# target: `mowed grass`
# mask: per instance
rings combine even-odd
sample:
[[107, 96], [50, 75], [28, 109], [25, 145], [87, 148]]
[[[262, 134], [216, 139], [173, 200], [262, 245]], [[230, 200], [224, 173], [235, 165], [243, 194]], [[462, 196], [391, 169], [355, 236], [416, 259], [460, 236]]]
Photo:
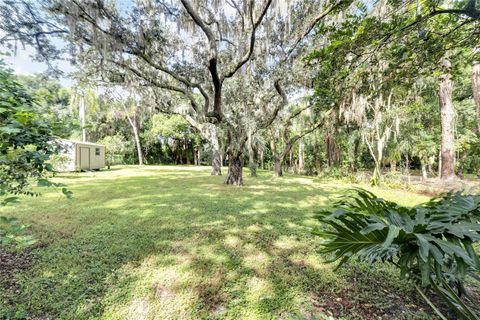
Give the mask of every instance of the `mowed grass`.
[[[292, 176], [273, 178], [270, 172], [261, 171], [258, 178], [245, 177], [245, 187], [223, 186], [223, 177], [211, 177], [207, 167], [146, 166], [142, 167], [116, 167], [109, 171], [63, 174], [53, 181], [65, 183], [74, 194], [74, 200], [68, 200], [55, 190], [44, 190], [41, 197], [24, 199], [14, 207], [4, 208], [0, 213], [15, 216], [32, 225], [32, 231], [42, 245], [32, 250], [33, 262], [29, 269], [15, 274], [15, 289], [0, 290], [0, 317], [44, 319], [322, 319], [329, 314], [351, 320], [384, 314], [393, 319], [428, 318], [428, 310], [418, 303], [419, 299], [405, 281], [401, 280], [395, 271], [385, 266], [352, 264], [334, 272], [335, 264], [324, 263], [327, 258], [319, 254], [320, 240], [311, 235], [311, 229], [318, 223], [314, 218], [315, 212], [327, 208], [351, 186], [333, 181], [327, 183], [311, 177]], [[379, 196], [407, 205], [413, 205], [428, 200], [423, 196], [401, 191], [374, 189]]]

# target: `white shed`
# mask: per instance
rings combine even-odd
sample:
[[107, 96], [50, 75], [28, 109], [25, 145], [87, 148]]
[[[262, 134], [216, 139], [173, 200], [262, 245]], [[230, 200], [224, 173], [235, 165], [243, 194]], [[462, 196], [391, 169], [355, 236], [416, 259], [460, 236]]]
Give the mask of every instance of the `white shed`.
[[65, 157], [64, 161], [60, 161], [54, 165], [56, 171], [68, 171], [97, 170], [105, 167], [105, 146], [95, 143], [66, 140], [60, 140], [63, 150], [61, 155]]

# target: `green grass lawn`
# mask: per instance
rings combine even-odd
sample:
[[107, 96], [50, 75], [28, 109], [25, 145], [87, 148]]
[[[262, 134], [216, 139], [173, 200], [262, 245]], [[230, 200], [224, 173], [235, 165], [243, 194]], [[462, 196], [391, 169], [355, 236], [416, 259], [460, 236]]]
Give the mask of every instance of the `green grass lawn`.
[[[347, 319], [367, 318], [399, 319], [428, 318], [429, 310], [395, 271], [384, 266], [353, 264], [334, 272], [335, 264], [326, 264], [318, 251], [320, 247], [319, 239], [310, 234], [311, 228], [317, 223], [313, 216], [316, 211], [326, 208], [350, 186], [332, 181], [323, 182], [315, 178], [296, 176], [273, 178], [270, 172], [261, 172], [258, 178], [245, 177], [245, 187], [224, 186], [222, 177], [210, 177], [208, 167], [117, 167], [109, 171], [63, 175], [53, 180], [65, 183], [74, 194], [74, 200], [68, 200], [56, 190], [43, 190], [43, 197], [22, 199], [21, 204], [2, 209], [0, 213], [15, 216], [32, 225], [32, 231], [42, 244], [30, 251], [31, 265], [19, 271], [0, 288], [0, 318], [65, 319], [323, 319], [325, 314]], [[380, 196], [409, 206], [425, 201], [426, 197], [402, 191], [373, 189]]]

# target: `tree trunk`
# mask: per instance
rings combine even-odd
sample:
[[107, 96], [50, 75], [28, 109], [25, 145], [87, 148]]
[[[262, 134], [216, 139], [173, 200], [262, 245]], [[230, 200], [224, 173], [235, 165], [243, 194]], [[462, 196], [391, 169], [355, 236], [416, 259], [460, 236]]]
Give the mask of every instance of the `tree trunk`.
[[136, 113], [133, 113], [133, 116], [130, 116], [128, 111], [125, 105], [121, 104], [125, 112], [126, 117], [132, 129], [133, 134], [136, 147], [139, 165], [143, 165], [143, 157], [140, 140], [138, 130], [139, 128], [137, 120]]
[[410, 170], [410, 161], [408, 153], [406, 154], [405, 155], [405, 167], [407, 175], [408, 183], [409, 185], [411, 181]]
[[410, 161], [408, 153], [406, 154], [405, 155], [405, 170], [407, 174], [410, 174]]
[[396, 161], [394, 160], [390, 160], [390, 171], [393, 173], [397, 172], [396, 171]]
[[298, 150], [298, 170], [299, 174], [304, 174], [305, 172], [304, 152], [304, 145], [302, 140], [299, 141]]
[[207, 136], [211, 146], [212, 150], [212, 168], [211, 175], [216, 176], [222, 175], [221, 174], [222, 159], [221, 156], [221, 150], [218, 137], [217, 134], [216, 128], [212, 125], [211, 126], [205, 127], [206, 134], [205, 135]]
[[313, 148], [313, 154], [315, 169], [317, 175], [320, 175], [321, 171], [321, 161], [319, 153], [320, 153], [319, 150], [318, 144], [317, 135], [315, 132], [315, 136]]
[[230, 154], [228, 155], [229, 161], [229, 165], [227, 174], [226, 178], [224, 182], [226, 184], [236, 185], [239, 186], [243, 185], [243, 167], [244, 163], [242, 154], [240, 152], [239, 156], [238, 154], [234, 155]]
[[132, 129], [134, 136], [138, 159], [139, 165], [143, 165], [143, 155], [141, 147], [140, 139], [139, 137], [137, 125], [135, 120], [132, 124]]
[[87, 142], [87, 138], [86, 121], [86, 113], [85, 102], [84, 93], [82, 93], [79, 110], [81, 122], [82, 132], [82, 140], [83, 142]]
[[474, 100], [476, 108], [476, 125], [477, 133], [480, 137], [480, 62], [476, 61], [473, 66], [472, 79], [472, 87]]
[[441, 156], [442, 152], [440, 149], [438, 156], [439, 161], [438, 172], [438, 176], [442, 175], [441, 174], [442, 162], [442, 158]]
[[253, 177], [257, 177], [257, 171], [256, 173], [257, 166], [255, 160], [255, 155], [253, 146], [252, 135], [252, 134], [253, 133], [249, 132], [247, 144], [248, 144], [248, 150], [249, 162], [250, 176]]
[[380, 182], [382, 175], [382, 168], [383, 157], [384, 143], [384, 139], [382, 138], [378, 139], [377, 140], [377, 155], [375, 163], [376, 165], [376, 179], [378, 180], [378, 184]]
[[330, 167], [333, 165], [333, 158], [332, 153], [333, 155], [332, 140], [331, 135], [328, 133], [327, 133], [325, 141], [326, 141], [326, 150], [327, 166]]
[[[381, 175], [381, 171], [379, 159], [377, 157], [381, 156], [380, 152], [376, 153], [372, 146], [367, 137], [364, 137], [364, 141], [367, 146], [371, 156], [374, 161], [374, 170], [372, 176], [371, 182], [373, 185], [377, 185], [380, 183]], [[377, 140], [377, 146], [379, 145], [378, 144], [380, 140]]]
[[221, 174], [221, 167], [222, 163], [221, 154], [220, 150], [217, 149], [213, 149], [212, 152], [212, 168], [211, 175], [216, 176], [220, 176]]
[[274, 175], [277, 177], [282, 177], [283, 175], [283, 167], [282, 169], [283, 163], [283, 159], [282, 159], [278, 157], [274, 157]]
[[467, 152], [462, 152], [459, 158], [457, 172], [457, 176], [462, 179], [464, 178], [464, 164], [466, 160], [467, 156]]
[[291, 149], [289, 152], [289, 164], [287, 169], [287, 173], [289, 171], [291, 172], [295, 172], [295, 170], [293, 162], [293, 153]]
[[[455, 161], [455, 150], [454, 127], [454, 108], [452, 99], [453, 83], [449, 73], [446, 73], [441, 76], [441, 80], [439, 94], [439, 100], [441, 120], [441, 167], [440, 178], [445, 181], [454, 179], [455, 175], [454, 169]], [[450, 67], [450, 62], [446, 61], [446, 66]]]
[[435, 175], [433, 170], [432, 165], [433, 165], [435, 161], [435, 157], [434, 156], [430, 156], [428, 159], [427, 167], [428, 173], [432, 176], [434, 176]]
[[194, 150], [194, 154], [195, 164], [198, 166], [202, 165], [201, 164], [201, 146], [196, 146]]
[[428, 178], [427, 174], [427, 170], [425, 161], [423, 159], [421, 162], [421, 168], [423, 180], [424, 179], [426, 180]]
[[185, 139], [184, 142], [185, 155], [186, 159], [186, 164], [188, 165], [192, 164], [190, 162], [189, 154], [189, 150], [190, 150], [189, 144], [187, 139]]
[[264, 158], [264, 149], [262, 145], [261, 148], [260, 146], [258, 150], [260, 161], [260, 167], [263, 169], [265, 169]]

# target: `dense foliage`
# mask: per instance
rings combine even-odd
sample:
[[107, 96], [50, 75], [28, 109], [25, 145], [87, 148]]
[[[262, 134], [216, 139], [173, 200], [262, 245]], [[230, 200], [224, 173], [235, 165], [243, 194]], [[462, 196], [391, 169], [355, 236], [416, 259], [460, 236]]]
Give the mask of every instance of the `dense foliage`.
[[325, 239], [323, 253], [333, 253], [332, 262], [340, 260], [339, 267], [355, 256], [361, 260], [371, 263], [378, 261], [393, 264], [399, 268], [403, 276], [407, 276], [422, 287], [431, 289], [442, 298], [459, 317], [467, 319], [477, 319], [480, 315], [478, 307], [467, 293], [464, 284], [467, 277], [478, 280], [480, 269], [480, 259], [473, 244], [480, 242], [480, 196], [452, 192], [423, 204], [413, 207], [404, 207], [392, 202], [384, 200], [365, 190], [356, 190], [354, 195], [335, 203], [335, 212], [325, 211], [318, 216], [323, 225], [313, 233]]
[[50, 155], [55, 153], [56, 149], [53, 139], [51, 127], [39, 117], [33, 99], [8, 71], [3, 68], [0, 71], [0, 120], [2, 125], [0, 129], [0, 173], [1, 177], [0, 192], [2, 196], [9, 194], [34, 194], [28, 189], [30, 178], [38, 179], [43, 177], [47, 171], [52, 170], [47, 161]]
[[[77, 139], [80, 135], [74, 111], [80, 101], [86, 102], [88, 139], [94, 142], [120, 134], [130, 147], [115, 161], [129, 163], [212, 163], [212, 174], [221, 174], [221, 164], [230, 166], [225, 183], [242, 185], [242, 168], [248, 165], [254, 177], [257, 166], [274, 169], [275, 175], [281, 176], [283, 171], [330, 176], [348, 176], [354, 180], [363, 179], [366, 170], [374, 184], [382, 182], [387, 171], [392, 175], [415, 173], [425, 178], [438, 176], [446, 181], [458, 177], [470, 177], [480, 172], [480, 71], [478, 41], [479, 10], [474, 0], [448, 1], [379, 1], [368, 5], [362, 2], [309, 0], [240, 2], [199, 0], [140, 2], [125, 7], [116, 1], [76, 2], [60, 0], [46, 0], [41, 3], [26, 1], [8, 1], [0, 9], [3, 20], [0, 27], [6, 34], [0, 41], [8, 47], [18, 42], [37, 48], [38, 58], [49, 63], [59, 58], [72, 60], [76, 66], [77, 88], [71, 92], [70, 111], [64, 107], [64, 93], [49, 82], [40, 91], [38, 77], [25, 82], [36, 91], [54, 93], [48, 102], [58, 106], [45, 111], [65, 121], [64, 134]], [[183, 118], [185, 128], [175, 127], [174, 138], [158, 135], [155, 130], [159, 119], [168, 123], [170, 119], [159, 112]], [[120, 88], [127, 96], [106, 97], [96, 93], [112, 87]]]
[[[18, 201], [17, 195], [26, 195], [35, 196], [39, 194], [31, 189], [32, 183], [36, 183], [40, 186], [61, 186], [64, 194], [70, 197], [70, 192], [62, 185], [50, 183], [47, 178], [48, 173], [53, 171], [52, 165], [48, 162], [51, 155], [58, 153], [59, 147], [55, 142], [52, 130], [52, 124], [41, 117], [35, 100], [15, 78], [9, 70], [0, 65], [0, 201], [0, 205], [4, 206]], [[21, 245], [31, 244], [32, 238], [20, 235], [27, 227], [15, 219], [1, 216], [0, 225], [0, 243], [10, 243], [15, 242]]]

